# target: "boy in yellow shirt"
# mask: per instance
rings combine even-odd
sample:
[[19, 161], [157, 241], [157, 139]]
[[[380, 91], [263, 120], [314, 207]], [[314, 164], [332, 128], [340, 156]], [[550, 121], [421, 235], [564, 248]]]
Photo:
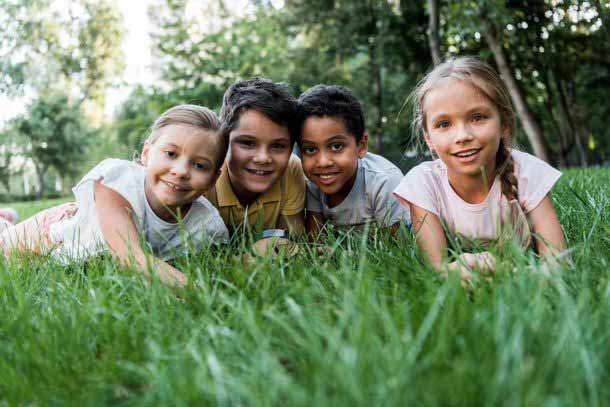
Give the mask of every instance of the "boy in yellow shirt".
[[259, 78], [239, 81], [230, 86], [225, 93], [221, 110], [222, 134], [229, 139], [229, 150], [219, 178], [214, 188], [205, 193], [205, 197], [217, 207], [231, 234], [244, 225], [254, 228], [255, 232], [265, 230], [264, 236], [287, 236], [288, 232], [298, 235], [304, 232], [305, 181], [299, 158], [291, 154], [295, 140], [294, 125], [296, 109], [296, 100], [288, 91], [286, 85]]

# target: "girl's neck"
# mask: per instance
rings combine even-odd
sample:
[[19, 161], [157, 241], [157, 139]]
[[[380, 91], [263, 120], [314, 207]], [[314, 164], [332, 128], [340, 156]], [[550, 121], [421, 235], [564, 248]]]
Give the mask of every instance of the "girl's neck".
[[183, 205], [175, 208], [171, 208], [166, 206], [160, 206], [155, 204], [151, 199], [152, 197], [150, 192], [145, 187], [145, 197], [150, 208], [159, 218], [166, 222], [171, 223], [178, 223], [178, 221], [184, 219], [188, 213], [192, 205], [192, 202]]
[[483, 202], [488, 196], [494, 182], [496, 173], [495, 168], [488, 170], [482, 171], [477, 175], [455, 174], [454, 172], [448, 171], [448, 179], [451, 186], [461, 199], [470, 204], [477, 204]]
[[229, 181], [235, 195], [242, 206], [246, 207], [253, 203], [257, 199], [260, 194], [249, 191], [237, 182], [236, 183], [229, 174]]

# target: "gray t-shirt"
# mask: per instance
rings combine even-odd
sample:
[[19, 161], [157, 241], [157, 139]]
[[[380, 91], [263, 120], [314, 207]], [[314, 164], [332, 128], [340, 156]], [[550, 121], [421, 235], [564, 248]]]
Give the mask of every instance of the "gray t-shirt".
[[354, 227], [361, 228], [368, 223], [375, 223], [379, 227], [387, 227], [399, 222], [411, 223], [408, 209], [400, 204], [393, 194], [393, 190], [397, 187], [403, 176], [399, 168], [383, 157], [372, 153], [367, 153], [363, 158], [359, 159], [356, 178], [352, 189], [345, 199], [338, 205], [332, 208], [328, 206], [327, 196], [313, 183], [307, 180], [307, 193], [306, 206], [308, 211], [321, 213], [327, 222], [342, 228]]

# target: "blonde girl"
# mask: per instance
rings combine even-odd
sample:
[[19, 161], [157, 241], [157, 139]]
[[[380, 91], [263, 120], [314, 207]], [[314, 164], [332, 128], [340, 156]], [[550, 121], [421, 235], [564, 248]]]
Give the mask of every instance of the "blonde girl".
[[[46, 210], [0, 233], [0, 248], [7, 256], [13, 251], [43, 255], [49, 253], [60, 260], [83, 259], [107, 250], [123, 264], [134, 265], [148, 276], [152, 271], [163, 281], [171, 285], [182, 286], [186, 280], [184, 274], [166, 262], [183, 249], [187, 240], [197, 246], [209, 240], [227, 239], [228, 232], [217, 210], [202, 196], [203, 192], [212, 187], [219, 174], [227, 149], [227, 140], [219, 134], [220, 124], [215, 114], [207, 108], [193, 105], [181, 105], [169, 109], [156, 120], [141, 152], [141, 163], [116, 159], [106, 159], [90, 171], [73, 189], [75, 201]], [[142, 244], [148, 245], [155, 257], [147, 256]]]
[[[505, 85], [493, 68], [478, 59], [470, 57], [452, 58], [436, 67], [423, 79], [411, 95], [414, 106], [414, 130], [423, 137], [436, 160], [422, 163], [408, 172], [394, 192], [400, 201], [410, 209], [418, 245], [435, 268], [446, 271], [447, 237], [459, 241], [462, 248], [469, 250], [477, 244], [498, 240], [508, 226], [525, 247], [533, 242], [539, 255], [548, 256], [566, 248], [565, 240], [550, 197], [550, 191], [562, 173], [535, 157], [512, 148], [515, 123], [515, 114]], [[449, 269], [460, 269], [462, 278], [470, 279], [469, 269], [475, 266], [493, 271], [495, 260], [489, 251], [475, 254], [466, 253], [449, 265]]]

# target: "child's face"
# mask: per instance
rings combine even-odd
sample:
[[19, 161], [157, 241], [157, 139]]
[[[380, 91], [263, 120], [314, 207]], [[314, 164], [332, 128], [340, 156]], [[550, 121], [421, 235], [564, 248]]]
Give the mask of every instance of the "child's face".
[[427, 93], [423, 103], [423, 110], [425, 114], [425, 138], [429, 147], [447, 166], [450, 176], [464, 176], [480, 178], [483, 168], [488, 178], [494, 176], [496, 156], [503, 131], [501, 116], [497, 108], [488, 98], [467, 82], [459, 80], [448, 78]]
[[288, 127], [276, 124], [263, 113], [251, 109], [243, 112], [239, 119], [238, 126], [230, 133], [229, 148], [227, 156], [227, 166], [231, 183], [237, 197], [242, 201], [250, 199], [269, 190], [272, 186], [284, 173], [289, 161], [292, 149]]
[[355, 136], [348, 131], [341, 119], [327, 116], [311, 116], [305, 120], [301, 133], [300, 142], [303, 170], [308, 179], [316, 185], [321, 191], [327, 195], [331, 206], [340, 203], [350, 192], [356, 176], [358, 159], [363, 157], [368, 150], [368, 137], [366, 133], [358, 143]]
[[220, 153], [220, 147], [212, 131], [204, 130], [189, 125], [169, 125], [158, 130], [159, 134], [154, 142], [146, 142], [142, 152], [142, 162], [146, 167], [146, 174], [145, 189], [147, 198], [152, 209], [162, 218], [170, 221], [175, 220], [173, 213], [180, 207], [184, 216], [192, 202], [213, 185], [219, 173], [217, 158]]

